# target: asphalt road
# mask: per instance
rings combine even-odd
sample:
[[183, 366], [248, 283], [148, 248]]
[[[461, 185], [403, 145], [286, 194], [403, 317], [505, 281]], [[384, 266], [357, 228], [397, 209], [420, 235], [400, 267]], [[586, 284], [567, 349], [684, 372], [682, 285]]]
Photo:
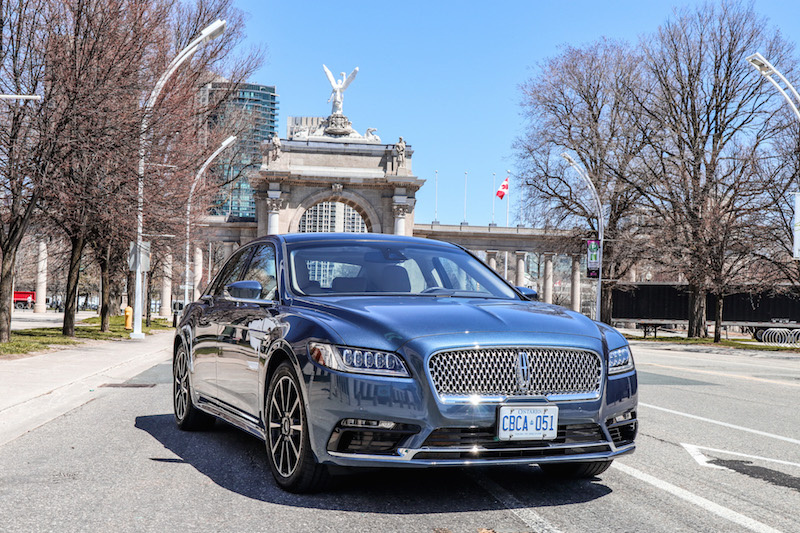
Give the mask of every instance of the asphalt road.
[[636, 453], [618, 460], [599, 479], [571, 482], [550, 481], [536, 467], [358, 472], [339, 476], [327, 493], [309, 496], [285, 494], [271, 480], [262, 443], [221, 423], [208, 433], [184, 433], [177, 430], [171, 416], [169, 363], [157, 365], [120, 388], [110, 388], [92, 401], [0, 447], [0, 531], [161, 531], [172, 529], [195, 531], [338, 531], [503, 532], [675, 532], [800, 531], [800, 358], [762, 355], [737, 350], [689, 351], [639, 343], [633, 346], [640, 375], [640, 433]]

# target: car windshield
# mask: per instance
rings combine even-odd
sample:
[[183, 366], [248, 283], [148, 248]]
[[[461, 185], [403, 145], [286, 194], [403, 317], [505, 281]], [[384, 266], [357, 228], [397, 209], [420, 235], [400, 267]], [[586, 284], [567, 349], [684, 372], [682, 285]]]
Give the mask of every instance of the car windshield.
[[455, 247], [394, 242], [352, 242], [332, 241], [328, 242], [296, 243], [288, 245], [293, 293], [314, 296], [380, 294], [519, 299], [515, 292], [491, 270], [468, 253]]

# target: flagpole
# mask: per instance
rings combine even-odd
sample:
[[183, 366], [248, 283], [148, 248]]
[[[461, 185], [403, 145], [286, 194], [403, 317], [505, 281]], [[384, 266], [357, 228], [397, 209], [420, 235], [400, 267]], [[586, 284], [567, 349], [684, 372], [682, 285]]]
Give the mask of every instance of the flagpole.
[[463, 222], [467, 224], [467, 171], [465, 171], [464, 176], [465, 174], [464, 183], [464, 218]]
[[435, 213], [434, 222], [438, 223], [438, 170], [435, 170]]
[[[506, 227], [509, 227], [509, 221], [510, 201], [510, 195], [507, 204], [506, 223]], [[508, 190], [505, 194], [509, 194], [510, 190], [510, 170], [507, 170]]]
[[[496, 192], [495, 193], [492, 198], [492, 225], [494, 225], [495, 221], [495, 197], [497, 196]], [[493, 176], [492, 191], [496, 191], [496, 178], [496, 173], [493, 172]]]

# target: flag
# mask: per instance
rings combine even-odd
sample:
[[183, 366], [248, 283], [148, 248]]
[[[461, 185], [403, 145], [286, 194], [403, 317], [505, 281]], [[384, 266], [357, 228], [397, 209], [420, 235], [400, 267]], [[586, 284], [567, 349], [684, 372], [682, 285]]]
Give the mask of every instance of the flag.
[[499, 188], [496, 193], [496, 196], [500, 198], [502, 200], [507, 193], [508, 193], [509, 185], [509, 178], [507, 177], [503, 182]]

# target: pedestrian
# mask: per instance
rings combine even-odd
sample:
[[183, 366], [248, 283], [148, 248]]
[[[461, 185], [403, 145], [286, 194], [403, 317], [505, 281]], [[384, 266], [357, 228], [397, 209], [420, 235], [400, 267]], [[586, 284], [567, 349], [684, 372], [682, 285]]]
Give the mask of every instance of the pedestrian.
[[27, 297], [27, 308], [30, 309], [32, 308], [32, 302], [33, 300], [31, 295], [29, 294]]

